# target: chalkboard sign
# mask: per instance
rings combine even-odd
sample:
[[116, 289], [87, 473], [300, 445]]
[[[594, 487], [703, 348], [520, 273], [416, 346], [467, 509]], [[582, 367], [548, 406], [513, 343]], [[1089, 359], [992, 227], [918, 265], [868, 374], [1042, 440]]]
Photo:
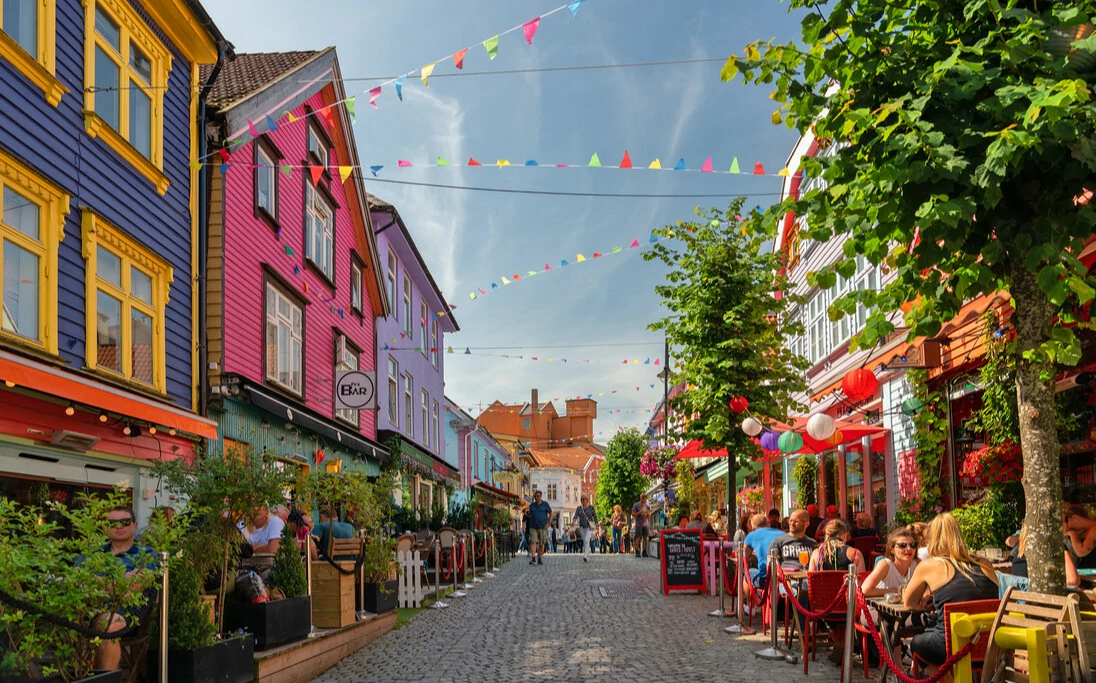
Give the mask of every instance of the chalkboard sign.
[[660, 556], [663, 591], [666, 596], [671, 591], [695, 590], [703, 592], [704, 587], [702, 557], [701, 529], [671, 529], [660, 531]]

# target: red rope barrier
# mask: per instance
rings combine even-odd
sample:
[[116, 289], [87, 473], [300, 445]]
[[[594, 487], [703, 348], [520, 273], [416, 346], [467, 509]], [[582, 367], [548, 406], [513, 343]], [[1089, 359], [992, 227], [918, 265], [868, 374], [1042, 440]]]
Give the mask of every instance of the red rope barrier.
[[[806, 609], [796, 600], [789, 600], [796, 610], [810, 619], [822, 619], [826, 617], [840, 604], [843, 599], [847, 600], [847, 594], [848, 586], [846, 582], [836, 595], [834, 600], [825, 608], [817, 612], [813, 612]], [[781, 583], [789, 595], [794, 597], [795, 593], [789, 585], [782, 569], [777, 567], [777, 575]]]
[[440, 553], [439, 562], [442, 576], [444, 580], [448, 581], [452, 571], [452, 560], [453, 554], [451, 551], [448, 555], [449, 562], [446, 562], [447, 554], [443, 552], [444, 553]]
[[857, 594], [858, 612], [864, 616], [867, 623], [867, 629], [881, 655], [881, 662], [898, 678], [901, 683], [936, 683], [949, 673], [954, 666], [971, 652], [975, 646], [980, 633], [976, 633], [974, 639], [958, 651], [948, 657], [935, 674], [927, 678], [914, 678], [905, 674], [900, 667], [893, 662], [890, 652], [886, 650], [882, 642], [881, 636], [871, 616], [867, 601], [862, 591], [858, 587]]

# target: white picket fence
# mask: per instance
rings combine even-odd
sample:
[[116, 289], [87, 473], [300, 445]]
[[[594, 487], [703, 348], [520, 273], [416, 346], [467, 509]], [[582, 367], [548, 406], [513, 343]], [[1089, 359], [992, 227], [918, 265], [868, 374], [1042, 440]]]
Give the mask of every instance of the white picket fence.
[[422, 569], [424, 562], [420, 557], [418, 550], [404, 551], [397, 552], [397, 562], [399, 570], [398, 597], [398, 604], [400, 608], [416, 608], [421, 607], [424, 595], [421, 580]]

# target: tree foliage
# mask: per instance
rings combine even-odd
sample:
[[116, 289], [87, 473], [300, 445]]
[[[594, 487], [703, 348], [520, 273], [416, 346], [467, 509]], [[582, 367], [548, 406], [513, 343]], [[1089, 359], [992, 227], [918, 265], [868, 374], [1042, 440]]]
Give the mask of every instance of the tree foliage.
[[627, 428], [616, 433], [607, 445], [604, 461], [599, 471], [595, 492], [595, 508], [599, 519], [606, 520], [612, 515], [613, 505], [619, 505], [627, 512], [646, 489], [648, 480], [640, 471], [640, 462], [647, 447], [646, 438], [635, 428]]
[[645, 259], [660, 261], [670, 267], [666, 283], [655, 287], [670, 314], [651, 325], [651, 329], [664, 331], [678, 359], [674, 367], [674, 381], [687, 386], [671, 403], [673, 412], [691, 416], [677, 437], [701, 441], [705, 449], [727, 448], [740, 464], [756, 457], [759, 448], [739, 429], [743, 415], [733, 413], [728, 406], [731, 397], [744, 396], [749, 402], [749, 410], [761, 419], [784, 419], [795, 406], [792, 395], [806, 388], [801, 374], [807, 364], [788, 350], [786, 338], [803, 332], [800, 324], [776, 325], [794, 297], [776, 295], [786, 289], [779, 259], [765, 243], [773, 238], [773, 222], [763, 223], [756, 212], [742, 219], [743, 199], [738, 199], [726, 210], [697, 211], [697, 220], [665, 227], [660, 232], [671, 239], [661, 241], [645, 254]]
[[1078, 257], [1096, 222], [1092, 206], [1084, 200], [1096, 166], [1095, 110], [1087, 72], [1096, 36], [1070, 43], [1096, 16], [1096, 2], [1037, 3], [1026, 0], [939, 0], [897, 3], [890, 0], [791, 0], [792, 8], [804, 11], [801, 43], [755, 42], [726, 63], [721, 77], [775, 85], [774, 100], [781, 104], [773, 119], [806, 132], [811, 127], [822, 146], [839, 145], [832, 157], [804, 161], [806, 176], [823, 177], [826, 183], [770, 211], [770, 220], [789, 210], [809, 217], [809, 238], [820, 241], [843, 236], [845, 258], [812, 278], [823, 289], [852, 273], [857, 254], [891, 270], [894, 280], [881, 292], [855, 291], [833, 304], [830, 317], [851, 313], [861, 303], [875, 310], [856, 342], [870, 348], [896, 327], [886, 314], [912, 307], [904, 322], [911, 338], [934, 335], [972, 298], [1008, 290], [1014, 303], [1016, 381], [1024, 459], [1030, 561], [1032, 590], [1060, 590], [1064, 584], [1062, 540], [1058, 512], [1061, 496], [1052, 381], [1056, 363], [1075, 365], [1081, 353], [1073, 322], [1089, 326], [1080, 309], [1096, 296], [1095, 284]]

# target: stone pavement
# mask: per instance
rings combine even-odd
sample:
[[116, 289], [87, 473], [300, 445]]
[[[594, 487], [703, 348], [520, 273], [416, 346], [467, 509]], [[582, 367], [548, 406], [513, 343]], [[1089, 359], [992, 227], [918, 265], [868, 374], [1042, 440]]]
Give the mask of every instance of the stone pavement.
[[[811, 665], [809, 676], [803, 676], [802, 665], [759, 660], [752, 654], [769, 643], [759, 635], [739, 639], [723, 633], [723, 626], [735, 622], [706, 615], [718, 606], [718, 598], [675, 593], [665, 598], [659, 590], [658, 560], [614, 555], [595, 555], [585, 564], [579, 555], [546, 555], [543, 566], [530, 566], [523, 555], [504, 565], [496, 578], [486, 579], [464, 598], [449, 599], [449, 610], [429, 610], [350, 656], [316, 680], [323, 682], [380, 682], [443, 681], [475, 683], [573, 681], [671, 681], [675, 683], [745, 681], [752, 683], [839, 680], [839, 669], [828, 661], [825, 649]], [[586, 581], [599, 579], [625, 579], [634, 583], [619, 586], [647, 588], [651, 594], [640, 597], [602, 597], [597, 586]]]

